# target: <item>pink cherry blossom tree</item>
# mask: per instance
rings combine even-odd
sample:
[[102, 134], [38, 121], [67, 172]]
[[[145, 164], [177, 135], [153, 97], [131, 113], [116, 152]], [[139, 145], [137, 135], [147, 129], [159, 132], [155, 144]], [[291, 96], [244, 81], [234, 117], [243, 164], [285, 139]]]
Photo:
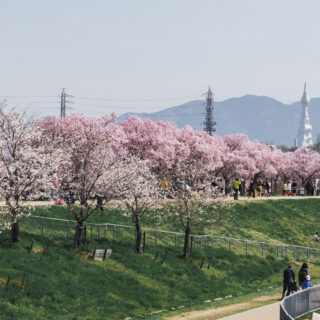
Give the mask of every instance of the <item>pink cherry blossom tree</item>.
[[132, 182], [130, 186], [124, 196], [124, 200], [127, 207], [131, 212], [136, 229], [136, 250], [139, 254], [143, 253], [142, 243], [142, 239], [141, 218], [146, 211], [151, 208], [155, 206], [159, 195], [159, 189], [157, 179], [150, 171], [149, 167], [147, 165], [146, 161], [138, 160], [131, 166], [132, 175], [131, 176]]
[[248, 179], [252, 177], [256, 174], [257, 170], [255, 161], [250, 155], [253, 146], [251, 142], [246, 135], [240, 134], [236, 134], [223, 137], [223, 143], [221, 146], [221, 165], [217, 167], [216, 175], [221, 175], [225, 181], [225, 194], [227, 194], [229, 184], [231, 179], [238, 177], [244, 179]]
[[295, 180], [303, 186], [307, 181], [311, 181], [316, 178], [320, 176], [320, 155], [316, 152], [310, 149], [305, 149], [301, 148], [290, 154], [290, 162], [288, 162], [288, 167], [287, 174], [290, 178]]
[[[58, 169], [55, 173], [55, 177], [58, 187], [62, 194], [70, 211], [77, 222], [77, 227], [74, 242], [74, 247], [78, 247], [83, 240], [85, 235], [84, 222], [101, 206], [113, 199], [121, 199], [129, 188], [132, 182], [132, 167], [135, 163], [135, 160], [126, 156], [126, 152], [122, 147], [124, 137], [121, 128], [113, 123], [113, 118], [104, 117], [98, 118], [88, 118], [83, 115], [78, 115], [74, 114], [62, 119], [48, 119], [39, 123], [43, 135], [50, 138], [55, 147], [56, 151], [51, 154], [52, 158], [58, 165]], [[98, 204], [91, 200], [97, 196], [104, 201]], [[78, 199], [80, 206], [74, 205], [74, 199]]]
[[248, 155], [255, 162], [255, 166], [256, 170], [255, 171], [254, 178], [257, 179], [259, 178], [264, 179], [276, 176], [277, 174], [277, 169], [273, 160], [276, 153], [273, 153], [273, 152], [272, 148], [268, 145], [255, 141], [256, 142], [252, 142], [252, 146]]
[[38, 132], [36, 132], [32, 123], [26, 119], [25, 115], [14, 111], [8, 111], [4, 106], [0, 106], [0, 196], [5, 199], [8, 210], [7, 214], [11, 215], [11, 236], [13, 242], [19, 242], [19, 220], [24, 214], [20, 205], [22, 198], [28, 199], [32, 199], [36, 196], [39, 189], [46, 188], [49, 162], [45, 152], [45, 147], [40, 142], [40, 137]]
[[[176, 200], [178, 204], [180, 220], [185, 230], [183, 253], [183, 258], [188, 258], [190, 251], [190, 236], [193, 225], [200, 210], [199, 202], [204, 201], [219, 202], [212, 196], [211, 187], [212, 173], [221, 165], [220, 161], [221, 157], [221, 150], [215, 136], [211, 136], [204, 132], [196, 132], [190, 127], [186, 127], [178, 131], [177, 135], [177, 139], [184, 147], [178, 161], [176, 161], [173, 167], [168, 170], [167, 175], [169, 182], [169, 195]], [[212, 216], [215, 214], [212, 212]]]
[[130, 154], [138, 157], [143, 160], [148, 160], [148, 164], [151, 169], [160, 179], [164, 178], [165, 173], [168, 168], [172, 168], [175, 162], [179, 160], [183, 155], [181, 154], [185, 151], [183, 143], [182, 143], [177, 140], [177, 135], [179, 131], [173, 123], [159, 121], [155, 122], [148, 120], [141, 120], [140, 118], [133, 116], [129, 116], [127, 120], [123, 121], [121, 125], [126, 136], [127, 141], [126, 146]]

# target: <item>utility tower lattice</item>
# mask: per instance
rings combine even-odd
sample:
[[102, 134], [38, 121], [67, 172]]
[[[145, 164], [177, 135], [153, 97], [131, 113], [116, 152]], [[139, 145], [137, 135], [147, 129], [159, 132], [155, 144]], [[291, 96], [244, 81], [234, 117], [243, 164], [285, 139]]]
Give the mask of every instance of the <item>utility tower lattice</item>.
[[216, 123], [213, 119], [213, 95], [210, 85], [208, 91], [206, 94], [207, 95], [206, 102], [206, 115], [204, 125], [204, 131], [206, 131], [209, 135], [213, 135], [211, 134], [216, 131], [215, 127]]
[[71, 98], [75, 97], [74, 96], [66, 94], [65, 92], [65, 88], [63, 88], [61, 93], [61, 97], [60, 112], [60, 118], [64, 118], [66, 115], [66, 108], [67, 108], [66, 104], [69, 103], [74, 103], [72, 102], [67, 100], [68, 97]]

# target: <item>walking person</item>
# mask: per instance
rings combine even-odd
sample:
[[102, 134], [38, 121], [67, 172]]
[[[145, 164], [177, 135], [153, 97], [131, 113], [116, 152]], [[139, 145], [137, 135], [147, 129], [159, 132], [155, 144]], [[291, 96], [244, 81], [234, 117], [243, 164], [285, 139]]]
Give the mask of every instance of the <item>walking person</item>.
[[238, 195], [240, 191], [238, 190], [240, 190], [241, 182], [239, 178], [236, 178], [233, 183], [234, 193], [234, 200], [238, 200]]
[[295, 282], [295, 276], [291, 263], [290, 265], [289, 263], [288, 268], [285, 269], [283, 273], [283, 285], [282, 300], [285, 296], [285, 292], [287, 291], [286, 297], [290, 295], [290, 291], [292, 283]]
[[288, 181], [287, 186], [287, 194], [288, 196], [292, 194], [291, 192], [292, 190], [292, 185], [290, 181]]
[[100, 196], [96, 195], [97, 202], [96, 206], [98, 210], [99, 208], [102, 213], [104, 212], [103, 203], [103, 198]]
[[297, 183], [294, 181], [292, 184], [292, 195], [295, 196], [296, 196], [297, 192]]
[[302, 285], [302, 290], [308, 289], [308, 288], [312, 287], [312, 284], [310, 280], [311, 280], [310, 275], [307, 275], [305, 280]]
[[283, 182], [283, 189], [282, 196], [286, 196], [287, 194], [287, 183], [285, 182]]
[[303, 287], [303, 283], [305, 282], [306, 278], [309, 274], [308, 266], [306, 262], [304, 262], [301, 267], [298, 274], [299, 282], [299, 286], [302, 287]]
[[252, 194], [253, 198], [255, 198], [255, 194], [256, 184], [254, 180], [253, 179], [250, 183], [249, 188], [249, 196], [251, 196]]
[[264, 186], [266, 191], [266, 195], [269, 196], [270, 196], [270, 186], [268, 181], [266, 180], [264, 184]]

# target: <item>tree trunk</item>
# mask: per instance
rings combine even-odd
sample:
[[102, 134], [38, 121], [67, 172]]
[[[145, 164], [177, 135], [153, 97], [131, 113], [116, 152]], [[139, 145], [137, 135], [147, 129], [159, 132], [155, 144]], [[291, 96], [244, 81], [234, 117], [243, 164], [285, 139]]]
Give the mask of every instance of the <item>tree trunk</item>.
[[19, 225], [17, 216], [14, 216], [12, 220], [11, 232], [11, 236], [12, 242], [19, 242]]
[[191, 230], [190, 225], [190, 218], [187, 218], [187, 224], [185, 230], [185, 235], [183, 251], [183, 258], [186, 259], [188, 258], [190, 250], [189, 249], [189, 242]]
[[78, 226], [77, 224], [74, 240], [74, 248], [77, 248], [81, 246], [81, 242], [85, 242], [85, 229], [82, 224], [83, 223], [78, 223]]
[[136, 216], [136, 250], [138, 254], [142, 254], [143, 253], [142, 246], [142, 232], [140, 222], [140, 218], [137, 214]]
[[229, 179], [225, 179], [225, 195], [228, 195], [229, 189]]

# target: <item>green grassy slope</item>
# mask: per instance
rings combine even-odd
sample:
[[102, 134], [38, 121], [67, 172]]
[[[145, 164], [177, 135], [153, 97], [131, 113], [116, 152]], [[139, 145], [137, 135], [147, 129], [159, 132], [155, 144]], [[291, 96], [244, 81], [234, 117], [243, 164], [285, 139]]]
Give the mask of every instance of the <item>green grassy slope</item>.
[[316, 243], [311, 239], [317, 230], [318, 232], [320, 216], [320, 199], [301, 199], [297, 200], [271, 200], [251, 202], [245, 202], [240, 204], [235, 207], [235, 213], [231, 222], [227, 225], [223, 225], [215, 231], [220, 234], [233, 235], [243, 238], [255, 239], [263, 241], [288, 243], [301, 245], [318, 247], [318, 243]]
[[[0, 233], [0, 319], [123, 319], [127, 317], [146, 315], [144, 319], [151, 319], [150, 312], [183, 306], [201, 305], [204, 301], [226, 296], [251, 293], [269, 286], [280, 286], [282, 272], [288, 261], [271, 258], [261, 258], [255, 255], [244, 256], [230, 252], [225, 248], [216, 248], [194, 249], [190, 259], [186, 262], [180, 259], [181, 248], [169, 247], [168, 257], [163, 265], [152, 262], [156, 251], [162, 256], [167, 248], [159, 241], [157, 250], [153, 245], [153, 239], [148, 235], [147, 253], [139, 256], [134, 253], [133, 233], [118, 231], [116, 240], [112, 240], [112, 231], [107, 231], [107, 239], [97, 239], [96, 232], [83, 250], [72, 250], [72, 238], [66, 239], [65, 227], [45, 225], [45, 237], [41, 237], [40, 225], [23, 222], [21, 226], [21, 242], [13, 245], [9, 240], [8, 232]], [[278, 238], [281, 242], [313, 245], [308, 233], [313, 234], [316, 225], [319, 200], [280, 200], [241, 204], [234, 207], [228, 222], [214, 228], [215, 233], [263, 240], [274, 241]], [[144, 225], [153, 227], [181, 231], [180, 226], [169, 218], [162, 221], [155, 212], [151, 212], [144, 217]], [[91, 221], [128, 224], [133, 222], [117, 210], [110, 210], [102, 216], [91, 217]], [[112, 258], [105, 262], [88, 260], [88, 251], [96, 248], [113, 248]], [[53, 207], [48, 209], [38, 208], [33, 214], [64, 218], [71, 218], [64, 208]], [[199, 266], [203, 256], [207, 258], [213, 254], [213, 267], [209, 270], [200, 270]], [[320, 275], [320, 267], [311, 264], [311, 274], [315, 276]], [[19, 290], [19, 284], [25, 271], [27, 275], [24, 288]], [[13, 279], [9, 287], [4, 288], [9, 272]], [[29, 254], [27, 249], [33, 238], [34, 242], [33, 251]], [[197, 228], [196, 232], [203, 233], [213, 230]], [[300, 225], [304, 220], [308, 220], [303, 232]], [[289, 225], [289, 231], [284, 231], [285, 225]]]
[[[320, 230], [320, 199], [300, 199], [294, 200], [290, 199], [280, 200], [248, 201], [242, 201], [229, 208], [222, 209], [220, 213], [221, 221], [218, 225], [200, 225], [192, 229], [195, 234], [211, 234], [223, 236], [229, 236], [238, 238], [279, 243], [286, 243], [307, 246], [320, 247], [312, 238], [315, 232]], [[183, 228], [180, 223], [178, 217], [173, 217], [172, 213], [165, 213], [164, 218], [160, 219], [159, 211], [151, 211], [141, 219], [143, 226], [151, 228], [183, 232]], [[103, 214], [90, 217], [88, 221], [95, 222], [104, 222], [133, 225], [131, 217], [120, 214], [126, 210], [110, 209]], [[56, 209], [53, 208], [49, 210], [38, 210], [33, 214], [60, 217], [58, 218], [73, 219], [69, 212], [63, 208]]]

